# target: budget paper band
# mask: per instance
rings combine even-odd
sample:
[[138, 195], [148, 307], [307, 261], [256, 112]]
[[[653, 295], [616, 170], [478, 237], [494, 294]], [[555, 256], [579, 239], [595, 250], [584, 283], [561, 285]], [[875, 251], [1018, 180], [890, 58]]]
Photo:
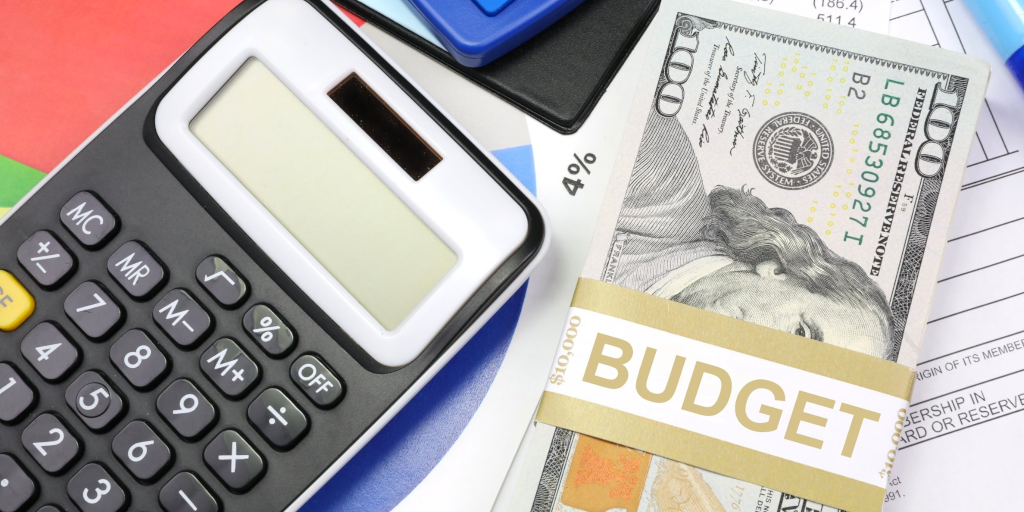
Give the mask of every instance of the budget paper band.
[[616, 443], [855, 512], [879, 510], [915, 374], [899, 364], [745, 322], [599, 281], [580, 279], [538, 416], [538, 421]]

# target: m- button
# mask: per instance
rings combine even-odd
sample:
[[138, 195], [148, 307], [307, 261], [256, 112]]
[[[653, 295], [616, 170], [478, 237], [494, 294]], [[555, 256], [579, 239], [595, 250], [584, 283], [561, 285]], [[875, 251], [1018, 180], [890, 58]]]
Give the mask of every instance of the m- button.
[[0, 331], [9, 332], [20, 326], [33, 313], [35, 306], [34, 298], [14, 276], [6, 271], [0, 270]]
[[290, 369], [290, 376], [296, 386], [300, 388], [315, 405], [321, 408], [329, 408], [335, 406], [344, 396], [344, 384], [327, 365], [314, 355], [306, 354], [296, 359]]

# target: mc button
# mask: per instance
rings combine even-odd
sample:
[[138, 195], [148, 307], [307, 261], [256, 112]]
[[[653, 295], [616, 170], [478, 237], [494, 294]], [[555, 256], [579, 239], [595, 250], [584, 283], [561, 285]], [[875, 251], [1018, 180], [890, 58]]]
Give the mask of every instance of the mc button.
[[17, 328], [33, 313], [35, 306], [34, 298], [14, 276], [6, 271], [0, 270], [0, 331], [9, 332]]
[[321, 408], [330, 408], [336, 405], [344, 395], [344, 385], [331, 369], [317, 357], [309, 353], [298, 358], [292, 365], [290, 371], [291, 378], [296, 386], [300, 388], [315, 405]]

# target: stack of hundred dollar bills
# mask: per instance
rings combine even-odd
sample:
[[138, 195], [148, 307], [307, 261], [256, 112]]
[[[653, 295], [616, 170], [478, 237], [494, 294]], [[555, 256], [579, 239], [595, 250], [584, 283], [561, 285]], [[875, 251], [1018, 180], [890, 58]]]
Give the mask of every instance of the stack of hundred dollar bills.
[[[918, 44], [720, 0], [665, 0], [650, 30], [653, 38], [581, 281], [581, 288], [638, 292], [659, 298], [649, 316], [704, 310], [702, 318], [728, 317], [789, 334], [781, 340], [812, 353], [819, 346], [840, 354], [804, 365], [795, 375], [834, 375], [884, 364], [907, 376], [903, 400], [908, 398], [941, 257], [987, 85], [990, 67], [978, 59]], [[828, 429], [843, 424], [841, 440], [862, 437], [880, 420], [897, 441], [900, 424], [855, 407], [840, 411], [841, 398], [824, 389], [807, 389], [806, 400], [769, 383], [752, 387], [737, 410], [737, 391], [749, 378], [732, 372], [730, 393], [721, 371], [701, 370], [710, 390], [685, 390], [696, 381], [696, 353], [667, 355], [648, 353], [586, 331], [588, 320], [570, 313], [542, 405], [528, 438], [511, 505], [512, 512], [770, 511], [880, 510], [894, 446], [869, 471], [845, 467], [836, 447], [837, 466], [803, 457], [801, 450], [831, 450]], [[741, 475], [769, 475], [764, 481], [751, 481], [688, 464], [667, 454], [698, 453], [697, 460], [718, 460], [730, 453], [754, 453], [750, 461], [784, 461], [776, 467], [742, 468]], [[728, 427], [671, 439], [718, 439], [707, 449], [664, 442], [667, 434], [699, 427], [698, 416], [719, 413], [725, 421], [743, 416], [753, 434], [743, 439], [730, 437]], [[878, 500], [821, 503], [765, 483], [812, 479], [835, 476], [832, 489], [816, 496], [848, 496], [869, 487]], [[612, 424], [646, 414], [590, 397], [635, 395], [639, 389], [646, 405], [668, 414], [633, 426]], [[545, 422], [545, 413], [571, 393], [588, 406], [560, 414], [568, 425], [593, 425], [596, 433], [623, 432], [621, 439]], [[809, 467], [813, 469], [780, 480], [771, 474]], [[858, 375], [862, 386], [871, 388], [872, 375]], [[636, 374], [663, 375], [643, 384]], [[857, 460], [848, 443], [841, 456]], [[855, 446], [862, 456], [870, 440]], [[734, 357], [757, 352], [752, 346]]]

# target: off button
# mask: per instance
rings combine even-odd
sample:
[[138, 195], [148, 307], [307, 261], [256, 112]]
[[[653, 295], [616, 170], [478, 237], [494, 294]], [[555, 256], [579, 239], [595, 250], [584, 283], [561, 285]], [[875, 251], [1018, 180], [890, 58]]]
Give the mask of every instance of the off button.
[[335, 406], [343, 397], [345, 393], [344, 383], [334, 374], [331, 368], [314, 355], [306, 354], [296, 359], [290, 369], [291, 378], [294, 384], [305, 393], [308, 398], [318, 407], [327, 409]]
[[35, 305], [33, 297], [13, 275], [6, 271], [0, 270], [0, 331], [9, 332], [17, 328], [33, 313]]

